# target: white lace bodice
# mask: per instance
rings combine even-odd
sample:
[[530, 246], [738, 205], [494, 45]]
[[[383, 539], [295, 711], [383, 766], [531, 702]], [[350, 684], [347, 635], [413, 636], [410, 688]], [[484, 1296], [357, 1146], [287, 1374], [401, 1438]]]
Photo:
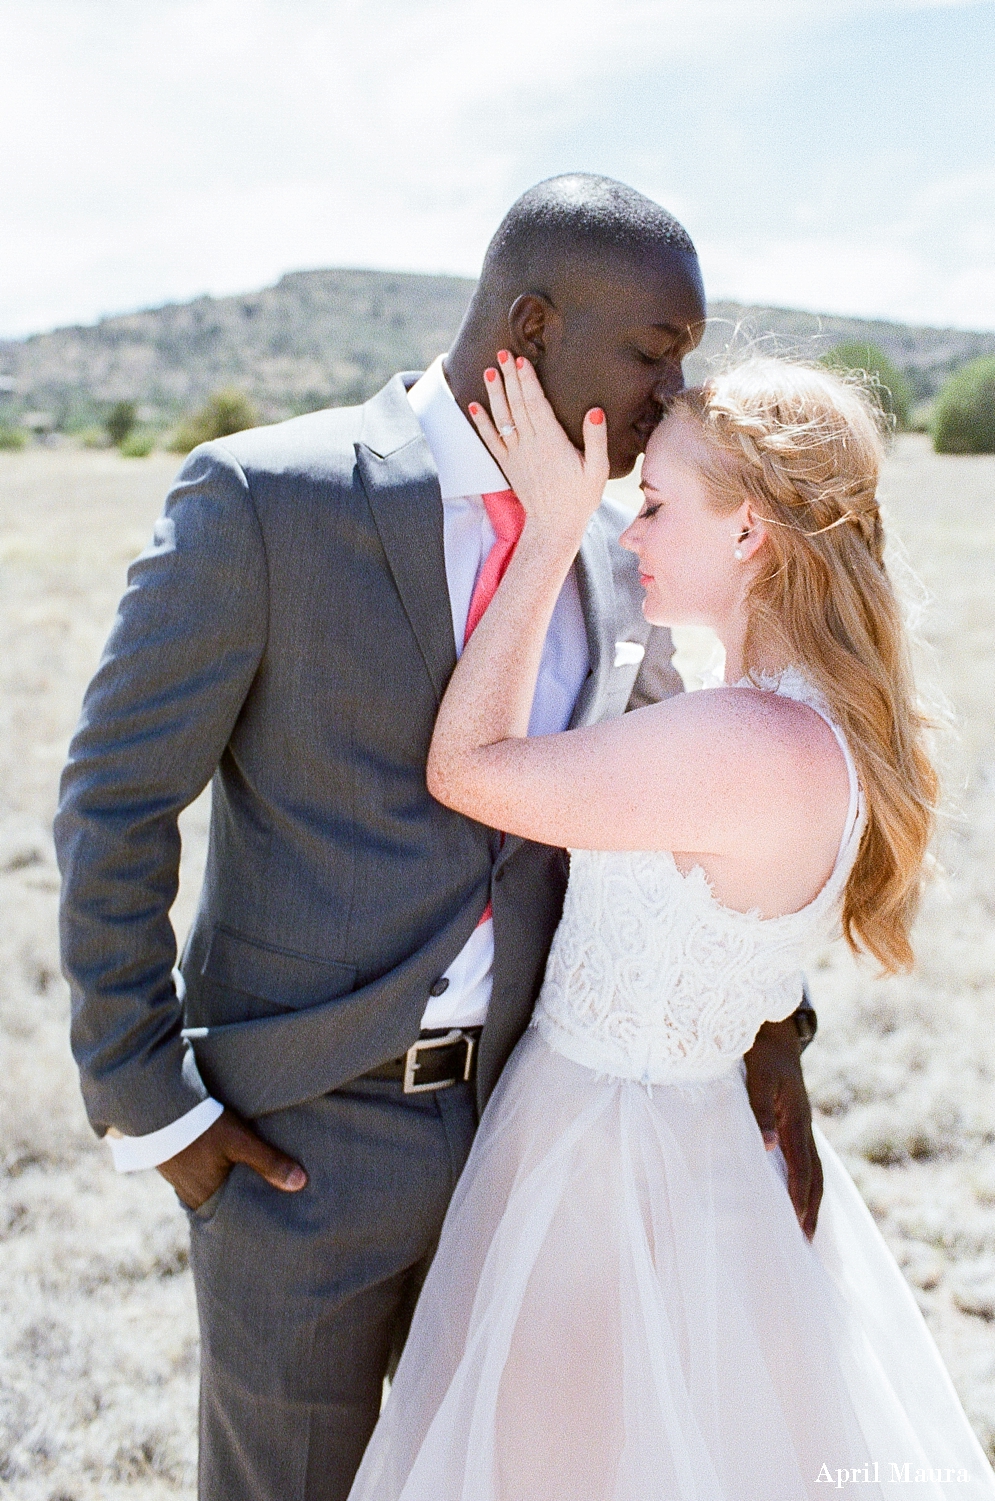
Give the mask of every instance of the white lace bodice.
[[553, 943], [533, 1022], [552, 1048], [599, 1072], [654, 1083], [712, 1079], [730, 1071], [751, 1045], [762, 1022], [787, 1018], [799, 1003], [802, 967], [809, 951], [837, 928], [842, 893], [858, 848], [865, 821], [852, 754], [821, 699], [796, 671], [790, 669], [768, 688], [811, 705], [833, 728], [846, 758], [851, 784], [850, 809], [834, 871], [815, 899], [796, 913], [769, 919], [725, 907], [717, 901], [700, 866], [683, 875], [668, 851], [573, 851], [563, 916]]

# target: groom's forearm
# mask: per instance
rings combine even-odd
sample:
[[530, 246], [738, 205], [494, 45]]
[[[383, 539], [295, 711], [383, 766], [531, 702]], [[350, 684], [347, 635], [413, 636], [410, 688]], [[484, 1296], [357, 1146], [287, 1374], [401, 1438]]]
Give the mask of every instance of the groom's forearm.
[[807, 982], [803, 980], [801, 999], [798, 1006], [792, 1016], [800, 1041], [800, 1051], [804, 1052], [817, 1033], [818, 1027], [818, 1017], [808, 993]]
[[201, 792], [217, 766], [260, 660], [266, 637], [267, 590], [261, 537], [244, 476], [227, 455], [206, 450], [191, 456], [156, 527], [155, 541], [129, 569], [129, 582], [102, 661], [88, 690], [63, 778], [55, 841], [64, 882], [60, 916], [63, 962], [73, 997], [72, 1040], [90, 1120], [101, 1135], [111, 1126], [132, 1137], [151, 1134], [177, 1121], [204, 1101], [206, 1094], [181, 1038], [182, 1015], [173, 980], [177, 944], [168, 915], [177, 891], [180, 844], [177, 815]]
[[127, 1135], [115, 1128], [108, 1130], [106, 1139], [110, 1148], [114, 1167], [118, 1173], [130, 1173], [158, 1167], [185, 1150], [208, 1130], [221, 1115], [224, 1107], [215, 1099], [208, 1097], [176, 1120], [156, 1131], [137, 1136]]
[[745, 1059], [748, 1092], [751, 1106], [768, 1149], [780, 1146], [788, 1170], [788, 1191], [801, 1227], [808, 1238], [814, 1235], [822, 1193], [822, 1170], [812, 1131], [811, 1110], [800, 1062], [802, 1044], [793, 1015], [782, 1021], [763, 1023]]

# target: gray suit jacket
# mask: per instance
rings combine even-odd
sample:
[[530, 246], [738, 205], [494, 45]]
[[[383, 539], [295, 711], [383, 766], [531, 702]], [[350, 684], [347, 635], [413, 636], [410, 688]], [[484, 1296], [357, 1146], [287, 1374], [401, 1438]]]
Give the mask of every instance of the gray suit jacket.
[[[397, 377], [363, 407], [324, 411], [206, 445], [189, 456], [172, 490], [150, 547], [135, 561], [104, 656], [87, 694], [63, 779], [55, 836], [63, 875], [62, 944], [73, 997], [72, 1039], [92, 1124], [142, 1135], [172, 1122], [210, 1092], [251, 1118], [316, 1097], [402, 1052], [417, 1038], [430, 987], [460, 951], [492, 898], [496, 947], [493, 1001], [480, 1046], [478, 1091], [482, 1104], [527, 1022], [560, 911], [566, 876], [564, 852], [494, 832], [433, 802], [425, 787], [424, 766], [436, 711], [456, 659], [444, 563], [441, 495], [431, 455], [404, 392], [414, 376]], [[624, 515], [606, 502], [590, 524], [576, 567], [592, 662], [572, 723], [589, 723], [677, 690], [669, 637], [643, 621], [634, 559], [616, 545]], [[178, 884], [177, 816], [214, 777], [208, 864], [198, 912], [181, 963], [186, 998], [174, 986], [175, 942], [168, 915]], [[643, 668], [613, 665], [617, 640], [645, 643]]]

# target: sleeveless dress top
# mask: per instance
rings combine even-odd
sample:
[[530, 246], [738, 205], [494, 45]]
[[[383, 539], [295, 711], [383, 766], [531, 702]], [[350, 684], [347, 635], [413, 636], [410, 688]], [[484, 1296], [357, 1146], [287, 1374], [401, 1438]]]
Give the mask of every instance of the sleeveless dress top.
[[574, 1061], [602, 1073], [652, 1084], [715, 1079], [728, 1072], [750, 1047], [762, 1022], [783, 1020], [795, 1011], [801, 996], [803, 963], [814, 947], [837, 931], [842, 894], [857, 853], [866, 818], [852, 754], [822, 699], [797, 671], [789, 668], [775, 683], [764, 679], [760, 686], [809, 705], [832, 729], [844, 754], [850, 779], [850, 805], [834, 870], [814, 900], [795, 913], [768, 919], [719, 904], [700, 865], [682, 874], [669, 851], [571, 851], [570, 878], [561, 923], [554, 939], [533, 1023], [550, 1047]]
[[[914, 1298], [844, 1166], [816, 1125], [812, 1129], [826, 1179], [815, 1239], [804, 1238], [789, 1197], [781, 1149], [767, 1151], [750, 1106], [743, 1059], [763, 1021], [788, 1017], [800, 999], [800, 969], [810, 948], [832, 934], [866, 820], [852, 758], [836, 730], [850, 771], [850, 808], [833, 874], [814, 900], [796, 913], [767, 920], [720, 905], [700, 868], [684, 876], [668, 853], [574, 851], [566, 903], [535, 1014], [496, 1085], [455, 1190], [391, 1390], [348, 1501], [822, 1501], [845, 1485], [864, 1501], [995, 1501], [995, 1476], [971, 1429]], [[769, 686], [828, 717], [826, 705], [791, 671]]]

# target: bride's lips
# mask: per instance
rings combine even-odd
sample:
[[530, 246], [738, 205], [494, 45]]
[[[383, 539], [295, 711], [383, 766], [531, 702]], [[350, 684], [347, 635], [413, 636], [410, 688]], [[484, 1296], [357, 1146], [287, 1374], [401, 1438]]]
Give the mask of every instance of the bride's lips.
[[641, 586], [645, 588], [649, 586], [654, 580], [653, 576], [640, 572], [639, 577], [639, 582]]

